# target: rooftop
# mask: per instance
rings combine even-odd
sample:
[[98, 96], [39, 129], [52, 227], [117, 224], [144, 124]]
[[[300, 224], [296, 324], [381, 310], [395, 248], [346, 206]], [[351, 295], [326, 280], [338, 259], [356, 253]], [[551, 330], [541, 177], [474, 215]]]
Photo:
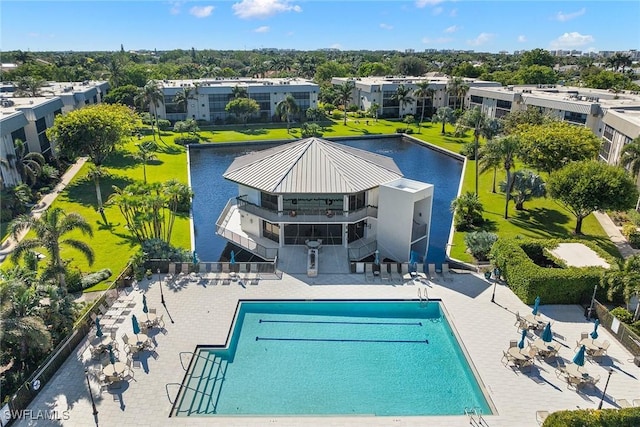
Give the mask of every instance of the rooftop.
[[285, 193], [344, 194], [361, 192], [402, 177], [402, 173], [391, 158], [318, 138], [313, 137], [244, 155], [236, 158], [223, 175], [226, 179], [270, 193]]
[[311, 85], [316, 86], [316, 84], [310, 80], [299, 78], [233, 78], [215, 77], [217, 78], [193, 79], [169, 80], [158, 80], [160, 85], [167, 88], [174, 87], [194, 87], [198, 84], [198, 87], [219, 86], [231, 87], [235, 86], [248, 87], [275, 86], [287, 85], [296, 86], [306, 86]]

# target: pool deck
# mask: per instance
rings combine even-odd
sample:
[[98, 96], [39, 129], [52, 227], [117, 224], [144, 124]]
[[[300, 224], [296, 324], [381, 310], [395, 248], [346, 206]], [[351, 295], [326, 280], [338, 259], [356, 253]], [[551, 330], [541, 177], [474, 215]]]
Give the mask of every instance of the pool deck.
[[[614, 399], [640, 399], [640, 369], [633, 364], [632, 357], [604, 328], [599, 329], [599, 339], [612, 342], [607, 355], [600, 363], [588, 359], [584, 366], [591, 374], [602, 377], [595, 387], [585, 387], [579, 392], [569, 389], [564, 381], [556, 377], [553, 364], [537, 360], [531, 372], [521, 372], [501, 364], [502, 351], [508, 348], [509, 340], [519, 339], [514, 313], [528, 314], [532, 308], [522, 303], [506, 286], [496, 285], [495, 303], [491, 302], [493, 286], [478, 275], [462, 271], [436, 280], [429, 285], [409, 283], [395, 286], [385, 283], [366, 283], [362, 274], [321, 274], [310, 283], [303, 275], [285, 275], [279, 280], [263, 280], [257, 285], [212, 285], [184, 280], [177, 284], [162, 284], [167, 308], [174, 324], [160, 303], [160, 290], [158, 281], [142, 282], [139, 290], [129, 294], [137, 303], [132, 313], [143, 319], [141, 296], [146, 293], [148, 306], [164, 314], [166, 330], [151, 336], [156, 346], [156, 353], [141, 358], [141, 366], [134, 369], [136, 378], [117, 390], [99, 392], [97, 383], [92, 380], [92, 390], [99, 415], [94, 419], [84, 374], [84, 368], [95, 363], [90, 361], [86, 340], [42, 389], [29, 407], [32, 411], [45, 410], [69, 411], [64, 421], [36, 420], [15, 422], [16, 426], [62, 425], [67, 426], [176, 426], [192, 425], [223, 426], [422, 426], [427, 425], [467, 427], [470, 423], [467, 416], [422, 417], [410, 416], [375, 417], [342, 416], [192, 417], [168, 418], [172, 405], [168, 397], [174, 399], [184, 376], [179, 357], [180, 352], [192, 352], [198, 344], [225, 344], [238, 300], [319, 299], [417, 299], [419, 289], [428, 289], [429, 297], [441, 299], [497, 411], [496, 415], [483, 415], [490, 427], [537, 426], [535, 414], [537, 410], [553, 411], [562, 409], [597, 408], [610, 367], [613, 371], [602, 408], [617, 407]], [[586, 321], [581, 307], [570, 305], [542, 305], [540, 311], [544, 317], [552, 320], [555, 341], [561, 344], [560, 356], [569, 362], [573, 357], [575, 344], [582, 332], [591, 332], [593, 324]], [[132, 332], [129, 316], [118, 329], [117, 336]]]

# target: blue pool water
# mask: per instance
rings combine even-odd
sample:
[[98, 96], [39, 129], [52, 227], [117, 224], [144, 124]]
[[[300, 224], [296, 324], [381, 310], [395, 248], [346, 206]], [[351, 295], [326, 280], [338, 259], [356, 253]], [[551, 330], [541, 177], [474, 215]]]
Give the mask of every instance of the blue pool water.
[[422, 305], [418, 302], [315, 301], [311, 302], [250, 302], [241, 304], [228, 349], [202, 348], [193, 360], [174, 414], [178, 416], [199, 415], [264, 415], [329, 414], [420, 415], [463, 415], [465, 408], [475, 407], [485, 414], [492, 413], [437, 301]]
[[[434, 195], [430, 242], [426, 262], [440, 264], [445, 258], [445, 249], [452, 221], [452, 214], [449, 209], [450, 204], [457, 194], [463, 165], [461, 161], [416, 143], [397, 138], [339, 140], [339, 143], [392, 157], [405, 177], [434, 185]], [[237, 185], [224, 179], [222, 175], [236, 157], [270, 146], [262, 145], [214, 146], [190, 150], [190, 164], [191, 184], [195, 195], [193, 201], [193, 215], [195, 234], [195, 248], [201, 261], [218, 261], [227, 242], [215, 234], [215, 222], [229, 199], [237, 196]]]

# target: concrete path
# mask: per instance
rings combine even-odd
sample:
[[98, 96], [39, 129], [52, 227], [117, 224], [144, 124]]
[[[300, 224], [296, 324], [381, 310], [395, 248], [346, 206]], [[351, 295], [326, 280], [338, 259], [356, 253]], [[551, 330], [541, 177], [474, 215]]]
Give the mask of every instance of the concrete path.
[[632, 248], [622, 234], [619, 228], [614, 223], [606, 213], [595, 211], [594, 215], [599, 222], [603, 229], [611, 240], [616, 246], [622, 257], [626, 259], [626, 258], [639, 252], [638, 250]]
[[[49, 193], [44, 196], [31, 210], [30, 215], [34, 218], [39, 218], [45, 210], [50, 207], [53, 202], [71, 181], [86, 162], [88, 158], [84, 157], [81, 157], [64, 173], [59, 184]], [[11, 235], [3, 242], [0, 248], [0, 262], [2, 262], [14, 249], [17, 243], [20, 242], [29, 231], [29, 229], [25, 229], [18, 237], [16, 241]]]

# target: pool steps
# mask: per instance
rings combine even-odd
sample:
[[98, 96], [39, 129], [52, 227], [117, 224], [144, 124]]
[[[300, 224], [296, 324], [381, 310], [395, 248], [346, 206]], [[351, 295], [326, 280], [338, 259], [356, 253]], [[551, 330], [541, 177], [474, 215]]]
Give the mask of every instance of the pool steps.
[[227, 361], [217, 356], [213, 352], [205, 351], [201, 351], [193, 354], [196, 358], [195, 362], [187, 381], [183, 386], [182, 394], [179, 405], [177, 405], [174, 415], [181, 416], [215, 414], [218, 401], [227, 368]]

